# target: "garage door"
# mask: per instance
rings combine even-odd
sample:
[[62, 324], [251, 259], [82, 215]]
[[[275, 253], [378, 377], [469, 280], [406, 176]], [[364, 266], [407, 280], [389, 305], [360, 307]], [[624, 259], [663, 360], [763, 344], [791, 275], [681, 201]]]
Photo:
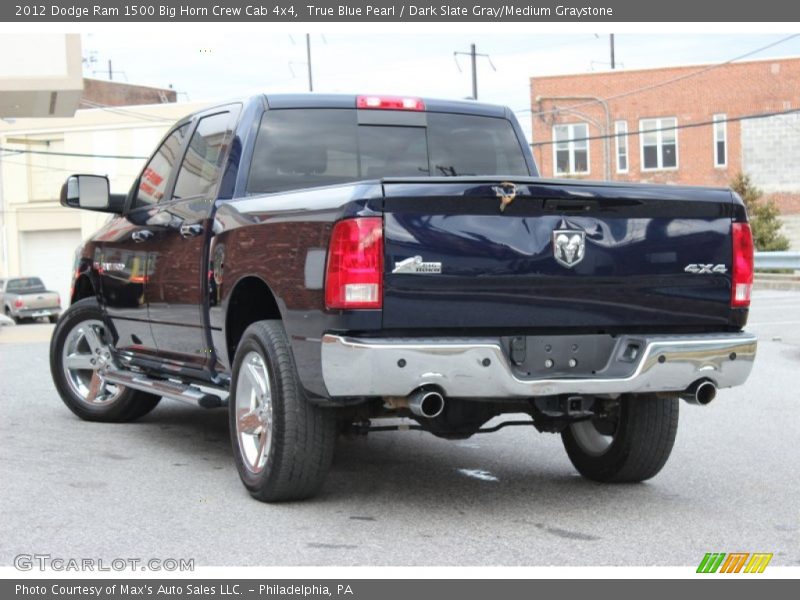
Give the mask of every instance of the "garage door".
[[69, 294], [75, 249], [82, 243], [82, 237], [79, 229], [21, 232], [20, 243], [21, 275], [40, 277], [48, 289], [58, 292], [61, 296], [62, 306], [66, 308], [69, 303]]

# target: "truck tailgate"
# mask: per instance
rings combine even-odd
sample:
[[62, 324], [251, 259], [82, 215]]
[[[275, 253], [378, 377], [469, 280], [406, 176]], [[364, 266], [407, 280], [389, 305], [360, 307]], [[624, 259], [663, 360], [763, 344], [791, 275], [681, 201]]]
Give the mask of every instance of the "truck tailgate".
[[56, 292], [48, 291], [44, 291], [42, 292], [38, 292], [21, 294], [17, 296], [23, 303], [23, 308], [31, 310], [40, 309], [55, 308], [59, 307], [59, 299]]
[[492, 328], [583, 331], [700, 329], [727, 326], [731, 320], [731, 224], [735, 209], [730, 191], [718, 189], [514, 179], [515, 186], [502, 185], [502, 179], [384, 180], [385, 256], [383, 327], [390, 329], [465, 329]]

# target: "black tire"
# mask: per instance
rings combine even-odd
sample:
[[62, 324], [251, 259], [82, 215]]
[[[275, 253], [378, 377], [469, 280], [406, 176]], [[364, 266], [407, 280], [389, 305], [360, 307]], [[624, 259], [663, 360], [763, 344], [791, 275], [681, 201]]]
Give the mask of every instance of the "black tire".
[[[593, 423], [589, 421], [568, 426], [562, 433], [562, 440], [570, 460], [581, 475], [593, 481], [623, 483], [639, 482], [652, 478], [663, 468], [672, 450], [676, 435], [679, 415], [678, 398], [651, 394], [622, 396], [616, 417], [610, 427], [608, 422]], [[611, 433], [611, 443], [604, 449], [593, 446], [591, 428]]]
[[19, 324], [20, 322], [20, 318], [12, 315], [9, 307], [5, 307], [5, 315], [12, 319], [15, 324]]
[[[332, 460], [336, 434], [336, 421], [334, 411], [313, 405], [306, 398], [298, 378], [292, 352], [281, 321], [269, 320], [254, 323], [247, 328], [238, 346], [233, 364], [231, 389], [229, 401], [229, 421], [234, 459], [243, 484], [254, 498], [266, 502], [301, 500], [315, 495], [322, 487]], [[268, 412], [269, 422], [259, 421], [259, 428], [247, 427], [237, 422], [237, 412], [240, 417], [253, 414], [257, 408]], [[252, 380], [248, 381], [248, 371], [258, 379], [260, 387]], [[263, 390], [260, 396], [255, 392], [256, 388]]]
[[49, 318], [48, 319], [51, 324], [53, 324], [57, 323], [58, 319], [58, 316], [56, 315], [51, 315], [47, 317]]
[[[126, 422], [136, 420], [153, 410], [160, 401], [160, 397], [147, 393], [115, 386], [103, 389], [109, 392], [109, 397], [106, 401], [89, 402], [68, 379], [64, 363], [64, 347], [73, 332], [88, 322], [100, 322], [103, 328], [108, 329], [96, 299], [87, 298], [72, 305], [64, 312], [52, 335], [50, 349], [50, 364], [53, 381], [62, 400], [71, 411], [83, 420], [102, 422]], [[75, 380], [91, 380], [92, 373], [91, 369], [73, 369]], [[100, 330], [101, 335], [109, 335], [104, 331]], [[89, 342], [80, 342], [87, 346]], [[112, 388], [117, 392], [111, 394]]]

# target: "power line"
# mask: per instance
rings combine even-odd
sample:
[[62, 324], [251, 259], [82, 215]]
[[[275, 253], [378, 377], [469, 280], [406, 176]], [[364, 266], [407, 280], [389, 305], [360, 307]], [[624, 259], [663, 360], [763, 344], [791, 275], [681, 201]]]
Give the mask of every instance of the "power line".
[[16, 150], [0, 146], [0, 151], [12, 152], [18, 154], [31, 154], [48, 155], [74, 157], [87, 158], [117, 159], [146, 160], [148, 156], [115, 155], [82, 153], [75, 153], [54, 151], [32, 150], [28, 149], [22, 150]]
[[81, 103], [89, 106], [90, 108], [102, 110], [107, 112], [123, 116], [128, 116], [155, 123], [170, 123], [175, 122], [176, 119], [162, 117], [118, 107], [110, 106], [82, 98]]
[[[64, 214], [64, 210], [74, 210], [69, 207], [47, 207], [45, 208], [37, 208], [33, 210], [0, 210], [0, 215], [27, 214], [41, 214], [45, 213], [58, 214]], [[27, 207], [33, 204], [48, 202], [58, 202], [58, 199], [54, 198], [53, 200], [38, 200], [31, 202], [23, 203]]]
[[[651, 133], [703, 127], [721, 123], [737, 122], [790, 115], [800, 113], [800, 108], [781, 111], [774, 111], [766, 113], [757, 113], [722, 119], [677, 125], [673, 127], [664, 127], [653, 129], [642, 129], [620, 133], [570, 138], [559, 140], [550, 140], [539, 142], [531, 142], [529, 146], [538, 147], [563, 143], [622, 138]], [[145, 159], [149, 157], [139, 157], [83, 154], [40, 151], [10, 151], [6, 156], [25, 154], [49, 154], [80, 157]], [[29, 167], [42, 170], [55, 170], [74, 173], [74, 169], [68, 169], [56, 167], [36, 165], [7, 160], [2, 160], [3, 164], [9, 164]], [[1, 146], [0, 151], [5, 150]]]
[[[76, 173], [76, 168], [67, 168], [44, 165], [37, 165], [5, 159], [1, 161], [4, 166], [6, 164], [30, 168], [39, 171], [57, 171], [74, 174]], [[135, 177], [138, 170], [135, 169], [131, 177]]]
[[660, 131], [673, 131], [707, 126], [719, 123], [737, 122], [800, 113], [800, 108], [781, 111], [776, 111], [765, 113], [758, 113], [722, 119], [677, 125], [673, 127], [665, 127], [653, 129], [630, 131], [626, 133], [618, 133], [565, 139], [561, 140], [551, 140], [540, 142], [533, 142], [529, 145], [537, 147], [563, 143], [585, 141], [611, 139], [627, 137], [649, 133], [654, 133]]
[[[606, 102], [652, 90], [700, 75], [751, 56], [800, 36], [800, 34], [793, 34], [776, 41], [720, 63], [716, 63], [707, 67], [666, 80], [637, 88], [603, 98]], [[592, 100], [562, 108], [557, 108], [541, 111], [534, 111], [531, 109], [522, 109], [513, 112], [518, 113], [523, 113], [530, 112], [532, 116], [541, 116], [567, 110], [572, 110], [596, 104], [598, 100]]]
[[65, 210], [73, 210], [69, 207], [36, 207], [35, 205], [40, 203], [55, 202], [59, 202], [59, 198], [52, 198], [54, 199], [42, 200], [38, 200], [22, 203], [22, 205], [31, 210], [22, 210], [18, 209], [14, 210], [10, 209], [0, 210], [0, 214], [30, 214], [53, 213], [61, 214]]

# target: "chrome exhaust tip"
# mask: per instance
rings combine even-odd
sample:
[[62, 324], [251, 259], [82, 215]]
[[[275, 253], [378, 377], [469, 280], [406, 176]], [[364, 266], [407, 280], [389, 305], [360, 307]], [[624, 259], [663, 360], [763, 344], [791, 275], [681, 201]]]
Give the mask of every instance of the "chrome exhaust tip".
[[690, 404], [703, 406], [709, 404], [716, 396], [717, 388], [715, 384], [707, 380], [701, 380], [693, 384], [683, 392], [680, 396], [683, 400]]
[[430, 419], [438, 417], [444, 411], [445, 403], [444, 396], [438, 391], [427, 389], [419, 389], [412, 393], [408, 399], [408, 409], [416, 416]]

